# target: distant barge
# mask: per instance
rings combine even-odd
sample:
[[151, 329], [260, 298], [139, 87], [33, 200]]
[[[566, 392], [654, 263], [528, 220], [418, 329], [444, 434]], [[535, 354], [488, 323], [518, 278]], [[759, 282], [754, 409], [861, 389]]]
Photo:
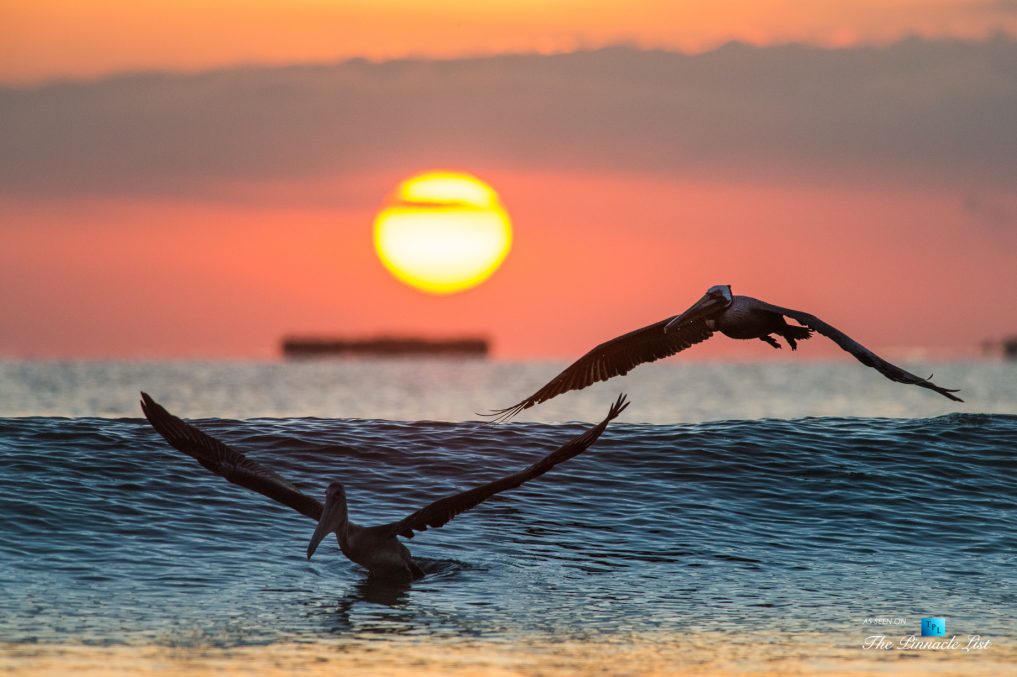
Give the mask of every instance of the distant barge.
[[486, 339], [473, 337], [444, 339], [425, 339], [413, 337], [382, 337], [368, 338], [289, 337], [282, 340], [282, 354], [288, 358], [361, 357], [436, 356], [443, 357], [486, 357], [489, 353], [489, 344]]
[[1017, 361], [1017, 335], [1012, 335], [998, 340], [988, 339], [982, 342], [982, 349], [984, 354], [989, 355], [999, 354], [1006, 360]]
[[1009, 360], [1017, 360], [1017, 336], [1012, 336], [1005, 339], [1001, 342], [1003, 357]]

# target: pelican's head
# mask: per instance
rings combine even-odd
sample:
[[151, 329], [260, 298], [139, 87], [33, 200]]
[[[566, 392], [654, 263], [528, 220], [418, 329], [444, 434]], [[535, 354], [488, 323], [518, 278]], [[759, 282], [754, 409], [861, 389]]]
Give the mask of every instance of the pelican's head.
[[725, 300], [725, 305], [730, 305], [733, 299], [732, 290], [730, 285], [715, 285], [708, 289], [705, 295]]
[[732, 304], [733, 297], [730, 285], [715, 285], [708, 289], [704, 296], [688, 309], [670, 321], [665, 327], [665, 333], [671, 329], [705, 317], [710, 317], [719, 313]]
[[347, 512], [347, 502], [344, 487], [340, 482], [334, 481], [327, 487], [324, 506], [321, 517], [308, 545], [307, 558], [311, 558], [322, 539], [329, 533], [336, 532], [347, 524], [348, 519]]

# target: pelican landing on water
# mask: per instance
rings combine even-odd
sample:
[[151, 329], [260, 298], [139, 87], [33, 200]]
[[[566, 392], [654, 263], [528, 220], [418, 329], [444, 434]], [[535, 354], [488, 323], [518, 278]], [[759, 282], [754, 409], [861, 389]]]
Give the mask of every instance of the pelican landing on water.
[[141, 393], [143, 412], [156, 431], [173, 447], [197, 460], [203, 467], [233, 483], [258, 492], [316, 521], [317, 525], [307, 549], [307, 558], [311, 558], [321, 541], [330, 533], [335, 533], [342, 553], [352, 561], [368, 569], [372, 576], [395, 581], [410, 581], [424, 574], [397, 537], [413, 538], [415, 532], [443, 526], [457, 515], [471, 509], [497, 493], [517, 487], [542, 475], [555, 466], [582, 453], [597, 440], [607, 427], [628, 405], [624, 395], [620, 396], [600, 423], [568, 442], [527, 468], [479, 487], [440, 499], [396, 522], [370, 527], [359, 526], [349, 521], [345, 489], [339, 481], [333, 481], [327, 488], [324, 505], [307, 495], [281, 476], [171, 414], [145, 393]]
[[[627, 373], [635, 366], [673, 355], [709, 338], [717, 331], [736, 339], [759, 339], [776, 348], [781, 347], [775, 337], [782, 337], [792, 350], [796, 350], [798, 341], [807, 340], [814, 331], [824, 335], [867, 366], [874, 368], [890, 380], [930, 389], [954, 401], [964, 401], [951, 393], [959, 391], [940, 387], [883, 359], [839, 330], [808, 313], [778, 306], [748, 296], [733, 296], [730, 285], [717, 285], [710, 288], [705, 295], [685, 312], [615, 338], [593, 348], [533, 394], [515, 405], [486, 414], [499, 421], [507, 420], [526, 409], [569, 391], [582, 389], [594, 383]], [[785, 317], [795, 320], [801, 326], [788, 324]]]

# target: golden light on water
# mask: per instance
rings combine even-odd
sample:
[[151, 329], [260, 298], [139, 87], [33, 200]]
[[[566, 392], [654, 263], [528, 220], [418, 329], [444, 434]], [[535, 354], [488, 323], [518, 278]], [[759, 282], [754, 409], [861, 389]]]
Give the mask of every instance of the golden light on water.
[[451, 294], [472, 288], [489, 278], [501, 264], [511, 248], [512, 236], [510, 220], [495, 191], [484, 182], [468, 174], [442, 171], [417, 175], [401, 183], [374, 222], [374, 240], [376, 251], [383, 264], [396, 278], [413, 287], [433, 294]]

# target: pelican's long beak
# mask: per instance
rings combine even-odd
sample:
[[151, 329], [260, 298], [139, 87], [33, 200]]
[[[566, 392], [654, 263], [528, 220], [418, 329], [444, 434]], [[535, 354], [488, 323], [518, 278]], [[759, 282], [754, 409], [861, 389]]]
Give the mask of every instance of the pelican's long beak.
[[727, 305], [724, 299], [718, 297], [710, 294], [706, 294], [688, 309], [673, 319], [665, 325], [664, 331], [665, 333], [674, 328], [712, 314]]
[[344, 495], [336, 500], [335, 495], [330, 495], [327, 500], [318, 524], [312, 536], [307, 549], [307, 558], [310, 559], [325, 536], [338, 530], [346, 519], [347, 508]]

